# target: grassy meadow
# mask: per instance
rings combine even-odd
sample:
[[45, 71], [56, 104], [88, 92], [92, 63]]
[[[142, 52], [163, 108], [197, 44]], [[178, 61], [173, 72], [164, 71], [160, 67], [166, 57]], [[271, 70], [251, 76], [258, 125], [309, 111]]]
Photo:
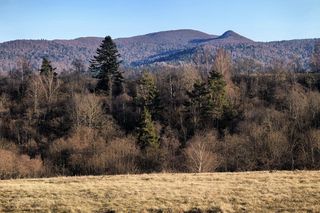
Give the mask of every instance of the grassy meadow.
[[131, 175], [101, 176], [64, 177], [33, 179], [0, 180], [0, 212], [187, 212], [286, 212], [320, 212], [320, 171], [278, 172], [259, 172], [225, 173], [179, 174], [153, 174]]

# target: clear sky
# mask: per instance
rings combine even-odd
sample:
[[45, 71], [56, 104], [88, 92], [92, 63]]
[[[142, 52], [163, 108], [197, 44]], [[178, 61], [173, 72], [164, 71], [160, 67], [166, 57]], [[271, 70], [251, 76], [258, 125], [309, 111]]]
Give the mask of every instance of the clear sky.
[[320, 38], [320, 0], [0, 0], [0, 42], [17, 39], [53, 39], [60, 38], [69, 39], [86, 36], [103, 36], [110, 35], [114, 38], [131, 36], [166, 30], [181, 29], [195, 29], [208, 33], [218, 35], [230, 29], [256, 41], [284, 40], [298, 38]]

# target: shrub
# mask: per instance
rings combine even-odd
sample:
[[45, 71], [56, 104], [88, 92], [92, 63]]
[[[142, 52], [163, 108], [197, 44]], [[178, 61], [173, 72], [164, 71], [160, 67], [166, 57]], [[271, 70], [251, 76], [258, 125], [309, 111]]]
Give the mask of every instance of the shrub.
[[82, 127], [77, 129], [75, 133], [71, 137], [64, 139], [60, 139], [54, 142], [50, 147], [49, 154], [50, 152], [50, 159], [54, 167], [56, 167], [58, 171], [63, 174], [80, 175], [95, 174], [95, 175], [108, 173], [113, 174], [137, 172], [136, 157], [139, 153], [138, 149], [135, 145], [133, 139], [127, 138], [118, 138], [114, 139], [109, 142], [105, 141], [102, 137], [98, 136], [100, 131], [85, 127]]
[[43, 163], [39, 157], [38, 157], [34, 159], [30, 159], [30, 157], [26, 155], [19, 155], [11, 151], [3, 149], [0, 149], [0, 154], [1, 158], [0, 165], [0, 178], [2, 179], [22, 177], [35, 177], [40, 176], [43, 172], [44, 170]]
[[115, 174], [132, 173], [136, 173], [138, 170], [137, 161], [137, 157], [139, 154], [139, 150], [135, 144], [133, 139], [131, 138], [123, 138], [119, 139], [116, 139], [112, 141], [107, 144], [105, 152], [103, 153], [105, 158], [106, 166], [108, 173]]

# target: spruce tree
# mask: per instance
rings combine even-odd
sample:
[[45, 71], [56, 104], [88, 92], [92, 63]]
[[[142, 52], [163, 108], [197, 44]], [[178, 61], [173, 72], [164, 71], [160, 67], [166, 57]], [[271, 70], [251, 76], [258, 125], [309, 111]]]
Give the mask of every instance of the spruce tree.
[[192, 126], [192, 130], [191, 131], [193, 132], [204, 125], [204, 120], [207, 118], [208, 114], [208, 92], [206, 83], [199, 81], [198, 81], [194, 83], [192, 91], [187, 93], [189, 99], [188, 100], [185, 104], [186, 108], [187, 118], [188, 119]]
[[223, 117], [226, 110], [229, 104], [226, 93], [226, 83], [223, 78], [222, 74], [221, 74], [213, 70], [209, 73], [209, 75], [207, 82], [203, 82], [197, 81], [194, 85], [192, 91], [187, 93], [189, 100], [185, 103], [186, 108], [187, 118], [191, 125], [191, 134], [193, 134], [196, 130], [201, 129], [214, 127], [219, 128], [219, 123]]
[[156, 130], [152, 120], [151, 115], [149, 111], [145, 106], [142, 114], [138, 131], [138, 144], [140, 145], [141, 149], [146, 149], [144, 148], [149, 147], [158, 148], [159, 146], [159, 138], [158, 138]]
[[208, 107], [206, 115], [207, 113], [213, 119], [220, 119], [223, 114], [224, 110], [228, 103], [228, 101], [226, 93], [226, 83], [222, 74], [213, 70], [209, 73], [207, 89], [208, 99]]
[[106, 36], [99, 47], [96, 52], [96, 56], [90, 61], [90, 65], [89, 69], [93, 74], [93, 76], [99, 79], [97, 86], [97, 89], [105, 92], [109, 95], [116, 96], [123, 92], [123, 78], [122, 74], [119, 70], [119, 64], [121, 63], [119, 60], [120, 55], [115, 44], [110, 36]]
[[124, 92], [124, 78], [122, 74], [118, 69], [114, 74], [113, 72], [112, 79], [112, 93], [113, 97], [114, 97], [118, 96]]
[[159, 92], [156, 87], [155, 82], [153, 77], [149, 72], [145, 71], [144, 71], [139, 81], [138, 80], [137, 96], [135, 99], [135, 103], [140, 109], [144, 109], [146, 107], [150, 112], [153, 118], [158, 119], [159, 119], [159, 112], [161, 107], [160, 106]]
[[42, 61], [42, 64], [40, 70], [40, 74], [45, 76], [49, 76], [53, 74], [55, 75], [56, 73], [53, 71], [57, 68], [53, 68], [51, 64], [51, 60], [50, 62], [47, 58], [44, 57]]

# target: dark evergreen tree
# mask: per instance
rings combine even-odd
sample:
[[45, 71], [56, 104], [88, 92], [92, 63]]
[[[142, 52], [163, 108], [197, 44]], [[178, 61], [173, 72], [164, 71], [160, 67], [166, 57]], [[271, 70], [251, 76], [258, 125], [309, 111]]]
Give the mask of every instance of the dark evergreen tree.
[[97, 89], [105, 92], [109, 95], [116, 96], [123, 92], [123, 78], [122, 74], [119, 70], [119, 64], [121, 63], [119, 60], [120, 55], [115, 44], [110, 36], [106, 36], [97, 50], [93, 60], [90, 61], [90, 65], [89, 69], [93, 74], [93, 76], [99, 79], [97, 86]]
[[145, 107], [141, 116], [141, 119], [138, 131], [138, 143], [141, 148], [141, 149], [145, 149], [147, 147], [159, 148], [159, 139], [154, 125], [149, 110]]
[[153, 76], [148, 72], [144, 71], [142, 75], [142, 76], [138, 82], [137, 89], [137, 96], [135, 99], [136, 106], [140, 108], [140, 109], [144, 109], [145, 107], [149, 110], [151, 114], [154, 119], [160, 119], [160, 112], [161, 108], [160, 104], [159, 91], [157, 90]]
[[212, 70], [209, 74], [207, 82], [201, 82], [199, 81], [195, 83], [191, 92], [187, 92], [189, 99], [186, 104], [187, 121], [188, 120], [190, 124], [190, 130], [191, 136], [197, 130], [201, 129], [214, 127], [219, 129], [219, 123], [223, 117], [224, 113], [228, 106], [228, 101], [225, 88], [226, 84], [222, 75], [216, 71]]
[[118, 96], [124, 92], [124, 78], [122, 74], [118, 69], [117, 72], [115, 72], [112, 76], [112, 93], [113, 97], [114, 97]]
[[55, 75], [56, 73], [53, 71], [57, 68], [53, 68], [51, 64], [51, 60], [50, 62], [47, 58], [44, 57], [42, 61], [42, 64], [40, 70], [40, 74], [42, 75], [49, 76], [53, 74]]
[[228, 103], [226, 92], [226, 83], [224, 79], [222, 74], [213, 70], [209, 73], [208, 81], [207, 90], [208, 98], [208, 103], [207, 110], [206, 114], [210, 116], [213, 119], [217, 119], [221, 118], [222, 115], [225, 108]]
[[193, 85], [193, 89], [191, 92], [187, 92], [187, 94], [189, 99], [186, 103], [185, 102], [187, 119], [191, 126], [190, 127], [191, 134], [193, 134], [196, 129], [202, 128], [206, 119], [208, 115], [208, 91], [206, 87], [206, 83], [199, 81], [198, 81]]

